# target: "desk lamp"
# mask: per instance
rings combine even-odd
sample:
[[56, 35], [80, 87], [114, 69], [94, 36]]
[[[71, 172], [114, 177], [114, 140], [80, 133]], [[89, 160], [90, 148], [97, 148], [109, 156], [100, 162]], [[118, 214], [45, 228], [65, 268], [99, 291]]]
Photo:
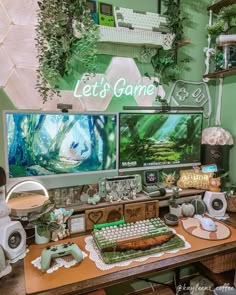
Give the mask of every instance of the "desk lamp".
[[[28, 213], [41, 209], [45, 201], [49, 199], [48, 191], [40, 182], [33, 180], [25, 180], [14, 185], [8, 192], [6, 197], [6, 201], [8, 205], [11, 209], [11, 216], [23, 220], [27, 220]], [[16, 197], [12, 197], [16, 193], [20, 194]], [[43, 194], [39, 194], [38, 191], [43, 191]], [[37, 193], [33, 193], [33, 191], [37, 191]]]

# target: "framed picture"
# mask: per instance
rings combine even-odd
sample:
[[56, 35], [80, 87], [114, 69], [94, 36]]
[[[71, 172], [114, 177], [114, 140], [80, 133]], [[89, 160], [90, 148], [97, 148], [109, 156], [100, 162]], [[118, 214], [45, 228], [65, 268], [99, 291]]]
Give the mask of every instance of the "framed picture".
[[68, 220], [68, 228], [70, 232], [70, 234], [74, 234], [78, 233], [85, 232], [85, 214], [78, 214], [80, 215], [75, 215], [71, 216]]

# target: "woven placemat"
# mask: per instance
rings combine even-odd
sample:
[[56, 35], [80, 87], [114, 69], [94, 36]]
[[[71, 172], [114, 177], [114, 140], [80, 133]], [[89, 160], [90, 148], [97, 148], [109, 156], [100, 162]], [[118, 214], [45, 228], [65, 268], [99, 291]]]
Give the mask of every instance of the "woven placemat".
[[229, 228], [224, 224], [218, 220], [214, 220], [214, 221], [216, 225], [216, 231], [212, 232], [206, 230], [202, 228], [202, 227], [199, 220], [195, 218], [185, 217], [187, 218], [181, 218], [181, 222], [184, 229], [190, 234], [194, 236], [202, 239], [213, 240], [221, 240], [226, 239], [230, 236], [231, 232]]

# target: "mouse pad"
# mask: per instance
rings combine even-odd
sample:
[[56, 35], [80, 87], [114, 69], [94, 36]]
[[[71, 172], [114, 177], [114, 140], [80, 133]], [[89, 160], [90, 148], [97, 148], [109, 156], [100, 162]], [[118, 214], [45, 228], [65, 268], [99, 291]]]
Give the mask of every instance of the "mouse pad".
[[189, 233], [199, 238], [210, 240], [220, 240], [228, 238], [230, 236], [231, 232], [229, 228], [218, 220], [214, 220], [214, 221], [216, 225], [216, 231], [212, 232], [206, 230], [202, 228], [202, 225], [201, 225], [199, 220], [194, 218], [186, 217], [182, 217], [181, 220], [183, 228]]

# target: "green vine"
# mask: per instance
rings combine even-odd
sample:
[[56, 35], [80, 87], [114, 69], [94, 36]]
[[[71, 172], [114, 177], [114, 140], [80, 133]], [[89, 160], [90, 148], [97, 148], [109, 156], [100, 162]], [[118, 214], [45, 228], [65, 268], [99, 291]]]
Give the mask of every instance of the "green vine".
[[44, 102], [56, 95], [60, 95], [58, 83], [59, 79], [65, 75], [69, 74], [73, 71], [73, 67], [78, 66], [78, 61], [87, 73], [95, 73], [97, 52], [96, 45], [99, 38], [99, 34], [96, 26], [93, 21], [87, 8], [84, 0], [42, 0], [37, 2], [39, 6], [38, 15], [38, 23], [36, 27], [36, 46], [38, 50], [38, 54], [39, 66], [37, 70], [37, 79], [36, 88], [39, 92]]
[[222, 8], [217, 16], [216, 22], [212, 25], [211, 26], [207, 26], [207, 30], [210, 35], [216, 36], [222, 33], [227, 34], [232, 31], [233, 28], [236, 28], [236, 4], [235, 4]]
[[152, 59], [152, 64], [154, 69], [155, 75], [159, 78], [160, 84], [167, 84], [171, 81], [176, 80], [176, 77], [179, 75], [180, 71], [179, 67], [177, 63], [177, 49], [180, 42], [183, 38], [183, 22], [185, 18], [181, 16], [179, 1], [171, 0], [164, 0], [163, 3], [165, 5], [166, 11], [164, 14], [167, 18], [169, 28], [171, 33], [175, 35], [172, 45], [171, 49], [165, 51], [163, 48], [159, 48], [156, 54]]

